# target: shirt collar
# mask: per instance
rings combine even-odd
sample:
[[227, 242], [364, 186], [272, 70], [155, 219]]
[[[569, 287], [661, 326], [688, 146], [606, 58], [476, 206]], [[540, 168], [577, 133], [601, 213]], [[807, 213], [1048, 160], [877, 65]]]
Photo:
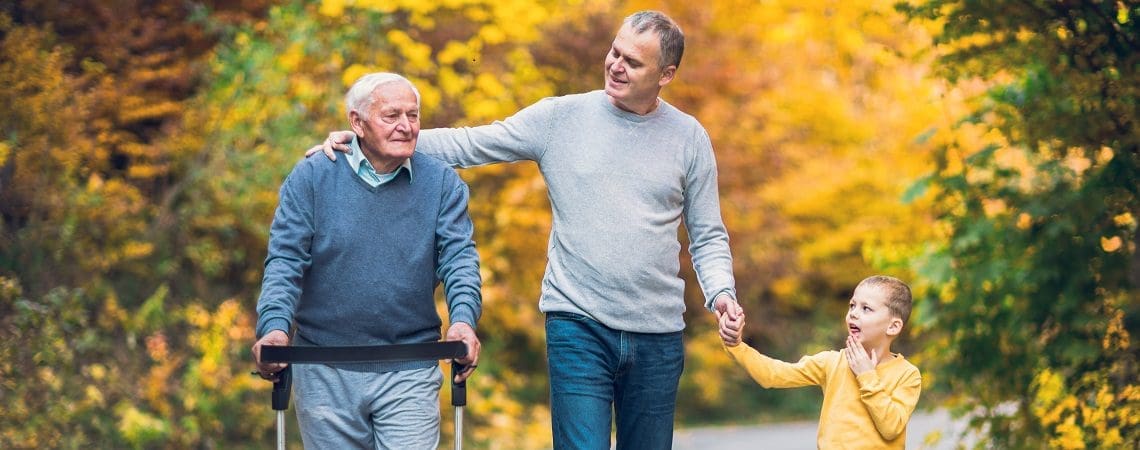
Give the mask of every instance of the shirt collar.
[[[359, 145], [359, 137], [354, 134], [350, 145], [352, 152], [347, 155], [347, 160], [353, 173], [359, 174], [360, 166], [363, 164], [370, 170], [376, 171], [364, 155], [362, 150]], [[409, 175], [410, 181], [413, 177], [411, 157], [403, 161], [397, 171], [401, 168], [405, 169]], [[378, 174], [381, 178], [385, 174]]]

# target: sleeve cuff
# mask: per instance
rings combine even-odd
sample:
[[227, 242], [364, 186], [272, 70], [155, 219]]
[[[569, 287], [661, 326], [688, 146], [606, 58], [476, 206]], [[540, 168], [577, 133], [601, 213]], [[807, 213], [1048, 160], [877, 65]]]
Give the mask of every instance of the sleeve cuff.
[[453, 307], [449, 314], [449, 323], [454, 324], [460, 322], [466, 323], [472, 327], [472, 329], [477, 329], [477, 318], [473, 307], [465, 303], [461, 303]]
[[290, 324], [285, 318], [275, 318], [267, 321], [258, 329], [257, 339], [260, 339], [270, 332], [276, 330], [280, 330], [289, 335]]
[[715, 312], [715, 303], [717, 298], [722, 294], [726, 294], [735, 301], [736, 299], [736, 293], [734, 288], [724, 288], [713, 295], [707, 299], [705, 305], [706, 309], [711, 312]]
[[860, 390], [864, 392], [871, 392], [878, 389], [879, 379], [877, 372], [874, 370], [870, 370], [856, 376], [858, 382], [860, 386]]

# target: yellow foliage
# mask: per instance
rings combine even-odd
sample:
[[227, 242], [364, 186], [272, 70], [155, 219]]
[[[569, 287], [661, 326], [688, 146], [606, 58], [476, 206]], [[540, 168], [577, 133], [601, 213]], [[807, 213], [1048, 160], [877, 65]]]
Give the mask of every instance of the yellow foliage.
[[1016, 223], [1016, 227], [1021, 230], [1027, 230], [1032, 224], [1032, 217], [1027, 213], [1023, 213], [1018, 214], [1018, 218]]
[[377, 71], [374, 68], [355, 63], [344, 69], [341, 79], [342, 83], [346, 86], [350, 86], [363, 76], [369, 73]]
[[278, 56], [276, 60], [280, 70], [287, 72], [293, 72], [299, 67], [302, 62], [304, 57], [303, 48], [303, 44], [300, 42], [293, 42], [282, 54]]
[[1123, 243], [1122, 239], [1118, 236], [1107, 237], [1103, 236], [1100, 239], [1100, 243], [1103, 250], [1110, 253], [1114, 252], [1118, 250], [1122, 247]]
[[448, 41], [443, 48], [437, 55], [437, 60], [444, 65], [451, 65], [458, 61], [469, 59], [470, 55], [478, 54], [472, 51], [465, 43], [456, 41]]
[[1084, 436], [1082, 429], [1076, 425], [1076, 418], [1071, 416], [1065, 422], [1057, 426], [1058, 436], [1050, 440], [1050, 447], [1068, 450], [1072, 450], [1085, 449]]
[[321, 0], [319, 10], [320, 14], [332, 18], [338, 18], [344, 15], [345, 7], [345, 0]]
[[1129, 211], [1124, 213], [1114, 216], [1113, 220], [1115, 225], [1122, 227], [1131, 229], [1135, 227], [1136, 223], [1134, 218]]
[[119, 418], [118, 425], [118, 431], [122, 436], [135, 445], [142, 446], [165, 437], [170, 431], [169, 424], [160, 418], [146, 413], [131, 405], [120, 405], [116, 410], [116, 414]]
[[408, 70], [413, 73], [418, 73], [427, 72], [433, 69], [434, 65], [431, 58], [432, 49], [427, 45], [418, 42], [412, 38], [409, 34], [402, 30], [393, 29], [388, 31], [387, 36], [389, 42], [394, 45], [404, 59]]
[[[1049, 368], [1040, 369], [1032, 384], [1033, 398], [1031, 405], [1031, 412], [1045, 428], [1052, 430], [1049, 442], [1051, 448], [1084, 449], [1090, 441], [1099, 449], [1120, 448], [1126, 432], [1140, 422], [1136, 417], [1140, 412], [1140, 389], [1134, 377], [1124, 378], [1120, 372], [1128, 370], [1125, 366], [1113, 366], [1106, 369], [1090, 371], [1078, 375], [1075, 382]], [[1129, 351], [1128, 332], [1122, 328], [1124, 312], [1109, 303], [1110, 312], [1105, 335], [1104, 348], [1108, 353]]]

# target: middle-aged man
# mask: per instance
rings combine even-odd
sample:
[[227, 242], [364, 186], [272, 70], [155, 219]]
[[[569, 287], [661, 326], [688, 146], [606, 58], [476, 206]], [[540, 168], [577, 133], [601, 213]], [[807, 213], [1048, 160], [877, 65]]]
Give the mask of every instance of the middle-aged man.
[[[355, 136], [350, 156], [331, 165], [307, 160], [299, 162], [281, 187], [279, 204], [272, 223], [262, 290], [257, 306], [258, 316], [253, 354], [262, 377], [273, 380], [284, 365], [260, 362], [261, 345], [289, 345], [291, 327], [297, 329], [292, 341], [304, 345], [328, 346], [424, 343], [439, 341], [441, 322], [432, 294], [442, 279], [451, 321], [446, 338], [465, 342], [469, 355], [458, 361], [469, 366], [456, 380], [466, 379], [477, 364], [480, 345], [474, 329], [481, 312], [479, 260], [472, 238], [473, 226], [467, 211], [468, 188], [451, 167], [433, 157], [414, 153], [419, 132], [420, 95], [406, 78], [392, 73], [373, 73], [360, 78], [345, 95], [346, 112]], [[298, 424], [306, 448], [435, 449], [438, 445], [440, 420], [438, 395], [443, 379], [436, 360], [403, 362], [315, 365], [296, 365], [293, 369]]]
[[[617, 449], [667, 449], [671, 447], [676, 396], [684, 359], [683, 341], [684, 283], [680, 276], [678, 228], [683, 219], [690, 239], [689, 249], [708, 308], [735, 318], [744, 313], [736, 301], [731, 255], [719, 205], [716, 166], [710, 139], [698, 121], [658, 97], [662, 88], [674, 79], [684, 48], [684, 36], [673, 20], [658, 11], [642, 11], [625, 18], [605, 59], [605, 90], [544, 99], [503, 120], [479, 127], [424, 130], [417, 149], [460, 167], [527, 160], [536, 162], [546, 182], [554, 215], [539, 307], [545, 313], [554, 447], [558, 449], [610, 449], [611, 418], [617, 423]], [[333, 133], [323, 147], [329, 158], [336, 160], [332, 149], [347, 151], [351, 133]]]

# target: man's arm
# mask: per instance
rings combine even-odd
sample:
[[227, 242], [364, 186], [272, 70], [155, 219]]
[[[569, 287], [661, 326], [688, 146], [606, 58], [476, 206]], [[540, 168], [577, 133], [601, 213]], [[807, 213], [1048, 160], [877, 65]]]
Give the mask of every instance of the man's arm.
[[272, 223], [261, 293], [257, 305], [258, 320], [256, 325], [255, 362], [262, 373], [275, 372], [285, 368], [283, 364], [261, 364], [259, 352], [261, 345], [289, 345], [288, 334], [292, 326], [294, 313], [302, 291], [301, 282], [311, 263], [310, 245], [314, 231], [312, 216], [312, 194], [303, 169], [298, 165], [280, 188], [279, 203]]
[[[554, 99], [545, 99], [520, 111], [504, 120], [481, 126], [471, 127], [426, 129], [421, 131], [417, 144], [417, 151], [444, 161], [455, 167], [470, 167], [503, 162], [538, 161], [546, 147], [551, 127], [555, 125], [558, 111]], [[313, 147], [304, 153], [306, 157], [322, 151], [330, 160], [336, 160], [335, 152], [347, 152], [351, 150], [348, 144], [354, 134], [350, 131], [333, 131], [322, 144]]]
[[436, 225], [437, 277], [442, 280], [449, 313], [450, 325], [447, 336], [448, 340], [462, 340], [468, 347], [468, 356], [456, 361], [464, 365], [468, 368], [456, 377], [457, 382], [466, 379], [476, 367], [481, 345], [474, 331], [481, 313], [481, 276], [479, 272], [479, 258], [473, 239], [473, 224], [468, 213], [468, 188], [450, 168], [447, 179], [451, 185], [446, 191]]
[[689, 248], [695, 270], [706, 300], [705, 307], [711, 311], [733, 314], [738, 307], [727, 307], [735, 302], [736, 295], [728, 233], [723, 223], [720, 209], [716, 162], [708, 135], [701, 127], [694, 132], [692, 144], [693, 156], [685, 176], [683, 215], [690, 242]]

